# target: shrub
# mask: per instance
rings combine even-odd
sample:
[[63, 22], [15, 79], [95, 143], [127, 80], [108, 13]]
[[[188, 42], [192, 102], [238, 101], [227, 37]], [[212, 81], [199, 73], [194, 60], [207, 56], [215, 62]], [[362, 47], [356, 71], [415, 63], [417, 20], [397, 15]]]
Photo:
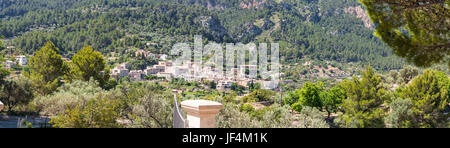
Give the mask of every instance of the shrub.
[[216, 127], [221, 128], [256, 128], [260, 127], [260, 125], [259, 121], [253, 120], [249, 114], [244, 112], [240, 112], [237, 106], [232, 104], [233, 103], [228, 103], [224, 104], [223, 108], [219, 113], [216, 118]]
[[272, 97], [276, 94], [273, 91], [269, 90], [265, 90], [259, 89], [260, 90], [256, 90], [248, 95], [242, 98], [242, 103], [250, 103], [255, 102], [268, 101], [273, 100]]
[[[271, 107], [264, 107], [259, 109], [258, 109], [251, 112], [248, 112], [252, 118], [256, 119], [260, 121], [264, 120], [264, 117], [266, 114], [267, 113], [273, 110], [272, 109]], [[274, 117], [270, 117], [274, 120], [276, 120], [277, 117], [273, 116]]]
[[301, 112], [302, 108], [303, 108], [301, 103], [299, 102], [297, 102], [293, 104], [292, 103], [291, 107], [294, 111]]
[[171, 128], [173, 125], [173, 108], [174, 104], [172, 100], [173, 100], [173, 95], [169, 93], [151, 92], [146, 96], [138, 99], [137, 103], [131, 107], [132, 110], [131, 115], [133, 124], [129, 127], [138, 128]]
[[322, 112], [321, 112], [316, 108], [305, 106], [300, 113], [300, 114], [299, 118], [298, 116], [299, 122], [297, 127], [302, 128], [328, 128], [330, 127], [326, 122]]
[[289, 94], [284, 98], [283, 103], [287, 105], [292, 105], [297, 102], [298, 102], [300, 91], [300, 89], [298, 89], [293, 92], [289, 92]]
[[32, 103], [37, 109], [41, 111], [41, 114], [53, 116], [54, 115], [64, 114], [67, 107], [72, 108], [83, 102], [86, 102], [98, 96], [109, 96], [110, 99], [119, 99], [123, 96], [120, 91], [114, 90], [106, 91], [101, 89], [96, 81], [92, 80], [85, 82], [80, 80], [76, 80], [71, 83], [66, 84], [62, 86], [54, 93], [46, 96], [42, 96], [35, 98]]
[[231, 103], [225, 103], [224, 107], [216, 118], [216, 127], [221, 128], [285, 128], [292, 127], [292, 123], [294, 118], [290, 112], [288, 107], [275, 104], [270, 107], [266, 107], [249, 113], [240, 111], [239, 108]]
[[293, 114], [289, 111], [291, 109], [287, 106], [281, 106], [278, 104], [273, 104], [273, 105], [269, 107], [265, 107], [267, 108], [266, 110], [262, 109], [265, 113], [259, 121], [260, 121], [262, 125], [260, 126], [263, 128], [290, 128], [294, 127], [293, 124], [294, 119], [295, 119]]
[[390, 112], [385, 118], [385, 122], [387, 126], [387, 127], [394, 128], [406, 128], [411, 127], [411, 125], [412, 117], [413, 113], [411, 109], [413, 105], [412, 101], [409, 99], [395, 99], [390, 104], [391, 111]]
[[240, 110], [241, 112], [245, 112], [250, 113], [255, 111], [255, 109], [252, 105], [248, 104], [244, 104], [240, 106]]
[[50, 122], [54, 127], [59, 128], [115, 128], [119, 127], [117, 120], [119, 116], [118, 109], [119, 104], [118, 100], [113, 100], [108, 98], [108, 96], [105, 97], [99, 96], [86, 102], [79, 104], [74, 107], [68, 106], [66, 110], [65, 109], [65, 114], [60, 114], [57, 116], [52, 118]]
[[402, 80], [400, 81], [407, 84], [408, 83], [415, 77], [419, 74], [419, 70], [418, 69], [411, 66], [406, 66], [408, 67], [405, 67], [399, 71], [399, 78]]

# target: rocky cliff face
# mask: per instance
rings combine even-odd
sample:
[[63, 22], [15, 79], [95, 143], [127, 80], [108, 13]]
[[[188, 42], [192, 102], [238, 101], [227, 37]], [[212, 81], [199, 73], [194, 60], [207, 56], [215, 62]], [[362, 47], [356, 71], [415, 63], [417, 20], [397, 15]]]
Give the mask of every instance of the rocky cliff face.
[[[262, 30], [256, 26], [252, 23], [247, 23], [239, 27], [241, 28], [239, 32], [238, 30], [238, 34], [235, 34], [233, 37], [237, 40], [239, 41], [248, 40], [249, 38], [253, 38], [262, 33]], [[243, 41], [245, 42], [247, 41]]]
[[183, 3], [191, 4], [192, 5], [193, 4], [200, 5], [210, 10], [223, 10], [232, 7], [239, 7], [245, 9], [256, 8], [258, 9], [266, 7], [267, 3], [267, 0], [188, 0]]
[[220, 21], [216, 19], [211, 16], [200, 16], [195, 20], [199, 20], [196, 23], [209, 30], [210, 30], [215, 33], [214, 36], [224, 37], [229, 37], [229, 36], [226, 29], [221, 25]]
[[374, 28], [374, 26], [371, 22], [369, 17], [365, 11], [361, 6], [356, 6], [358, 7], [350, 7], [345, 9], [344, 12], [357, 16], [355, 17], [358, 18], [364, 21], [365, 28], [366, 27], [372, 29]]
[[249, 1], [243, 1], [240, 3], [240, 7], [244, 9], [254, 8], [261, 9], [259, 8], [264, 8], [267, 1], [265, 0], [251, 0]]
[[218, 4], [217, 5], [216, 0], [207, 0], [206, 2], [206, 6], [208, 10], [216, 9], [223, 10], [227, 8], [228, 7], [220, 4]]

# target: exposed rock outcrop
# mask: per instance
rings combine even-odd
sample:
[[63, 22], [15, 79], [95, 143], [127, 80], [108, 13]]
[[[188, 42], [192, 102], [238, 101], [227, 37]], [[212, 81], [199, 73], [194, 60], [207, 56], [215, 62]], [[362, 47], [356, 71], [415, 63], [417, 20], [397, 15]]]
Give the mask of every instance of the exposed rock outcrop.
[[244, 1], [240, 3], [240, 7], [244, 9], [254, 8], [261, 9], [259, 8], [264, 8], [266, 3], [266, 0], [255, 0], [251, 1], [251, 0], [249, 1]]
[[200, 16], [196, 19], [198, 20], [197, 23], [198, 24], [207, 29], [212, 31], [214, 34], [212, 35], [219, 37], [225, 37], [223, 36], [229, 37], [229, 36], [226, 29], [221, 25], [220, 21], [216, 19], [211, 16]]
[[236, 39], [240, 41], [247, 38], [251, 38], [255, 37], [263, 32], [262, 31], [262, 30], [256, 26], [252, 23], [247, 23], [242, 26], [240, 27], [242, 27], [241, 31], [238, 32], [240, 32], [237, 36], [236, 34]]
[[209, 10], [223, 10], [231, 6], [229, 5], [224, 4], [224, 2], [220, 0], [185, 0], [183, 1], [182, 1], [177, 2], [181, 4], [194, 5], [199, 5], [204, 7], [208, 9]]
[[365, 27], [372, 29], [374, 28], [374, 26], [371, 22], [369, 17], [365, 11], [361, 6], [356, 6], [358, 7], [350, 7], [345, 9], [344, 12], [357, 16], [355, 17], [358, 18], [362, 20], [363, 20]]

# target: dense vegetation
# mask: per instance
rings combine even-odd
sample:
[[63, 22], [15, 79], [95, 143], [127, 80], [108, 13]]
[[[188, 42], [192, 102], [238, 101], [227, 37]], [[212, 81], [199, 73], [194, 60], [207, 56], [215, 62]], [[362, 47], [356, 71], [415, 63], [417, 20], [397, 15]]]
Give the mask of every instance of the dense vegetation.
[[[361, 20], [345, 12], [346, 7], [357, 6], [356, 1], [340, 1], [331, 0], [327, 1], [300, 1], [295, 3], [286, 9], [280, 9], [281, 13], [281, 29], [273, 34], [274, 38], [281, 41], [287, 41], [288, 48], [285, 50], [283, 55], [285, 55], [294, 62], [299, 57], [310, 57], [319, 60], [328, 60], [337, 61], [345, 63], [354, 62], [360, 62], [371, 65], [380, 70], [398, 69], [402, 66], [402, 62], [392, 55], [390, 49], [385, 46], [380, 40], [373, 36], [371, 29], [365, 27]], [[294, 10], [301, 9], [298, 11]]]
[[[258, 2], [257, 6], [242, 8], [247, 1], [215, 1], [189, 0], [177, 1], [173, 0], [161, 1], [130, 0], [126, 1], [116, 0], [111, 1], [99, 0], [77, 1], [66, 1], [52, 0], [43, 2], [36, 0], [5, 1], [0, 12], [0, 32], [8, 38], [14, 38], [14, 44], [26, 53], [32, 54], [50, 40], [59, 48], [64, 56], [69, 58], [84, 46], [89, 45], [105, 54], [114, 51], [123, 54], [128, 47], [149, 48], [159, 52], [166, 52], [170, 49], [170, 45], [177, 41], [191, 40], [192, 35], [199, 34], [211, 41], [222, 42], [278, 42], [282, 45], [281, 54], [286, 59], [286, 63], [296, 63], [305, 58], [334, 61], [346, 63], [351, 62], [369, 64], [379, 70], [400, 69], [404, 64], [400, 59], [395, 57], [387, 46], [383, 44], [380, 40], [372, 35], [372, 29], [364, 27], [363, 22], [352, 14], [344, 12], [348, 8], [360, 5], [354, 1], [336, 1], [332, 0], [316, 1], [293, 1], [289, 0], [278, 3], [271, 0]], [[145, 46], [146, 42], [161, 42], [161, 36], [171, 36], [174, 40], [162, 39], [171, 44], [154, 47]]]
[[[176, 94], [181, 100], [198, 99], [212, 100], [222, 103], [224, 107], [217, 117], [217, 127], [224, 128], [284, 128], [289, 127], [312, 128], [419, 128], [450, 127], [449, 119], [450, 101], [450, 79], [445, 68], [435, 68], [424, 70], [407, 65], [390, 50], [406, 50], [395, 45], [399, 42], [389, 43], [392, 32], [390, 22], [375, 22], [374, 29], [349, 10], [363, 8], [355, 1], [315, 0], [293, 0], [273, 1], [233, 0], [229, 1], [209, 0], [65, 0], [0, 0], [0, 54], [0, 62], [4, 63], [19, 54], [26, 54], [30, 59], [27, 66], [15, 66], [8, 70], [0, 66], [0, 99], [5, 105], [7, 114], [50, 116], [52, 127], [107, 128], [123, 127], [136, 128], [172, 128], [173, 98]], [[155, 53], [167, 53], [174, 43], [192, 41], [192, 35], [202, 35], [205, 42], [280, 42], [283, 68], [287, 81], [280, 86], [285, 91], [262, 90], [261, 84], [252, 82], [247, 88], [234, 83], [228, 91], [217, 91], [217, 83], [208, 81], [190, 82], [179, 78], [168, 81], [163, 78], [148, 76], [147, 81], [133, 82], [128, 78], [110, 79], [110, 67], [118, 63], [128, 62], [132, 64], [132, 70], [141, 69], [157, 63], [156, 59], [134, 55], [138, 48]], [[409, 28], [414, 35], [412, 40], [419, 40], [413, 45], [428, 46], [431, 41], [445, 42], [441, 35], [429, 40], [421, 40], [428, 37], [420, 29]], [[433, 64], [444, 60], [445, 56], [429, 56]], [[327, 79], [319, 75], [319, 79], [310, 79], [313, 74], [333, 73]], [[413, 57], [406, 60], [422, 66], [430, 66], [417, 63]], [[372, 1], [364, 1], [370, 12]], [[6, 50], [7, 46], [16, 46], [15, 51]], [[381, 14], [371, 11], [372, 19]], [[405, 19], [401, 25], [415, 23]], [[374, 37], [372, 29], [376, 31], [381, 38]], [[173, 89], [182, 92], [173, 94]], [[417, 14], [413, 11], [404, 14]], [[435, 6], [439, 9], [448, 9]]]
[[318, 108], [319, 110], [328, 111], [328, 119], [335, 119], [330, 117], [330, 113], [338, 113], [334, 122], [335, 126], [340, 127], [374, 128], [391, 127], [401, 128], [410, 127], [435, 127], [449, 127], [448, 119], [449, 115], [445, 113], [449, 106], [449, 95], [450, 91], [449, 84], [449, 77], [442, 72], [430, 70], [423, 71], [423, 74], [416, 77], [409, 83], [398, 83], [402, 85], [394, 90], [389, 87], [393, 83], [397, 84], [397, 82], [390, 82], [385, 78], [390, 76], [381, 76], [377, 74], [369, 67], [363, 73], [361, 78], [354, 77], [353, 80], [346, 80], [329, 89], [324, 89], [322, 84], [306, 83], [303, 88], [289, 94], [284, 101], [286, 104], [291, 105], [294, 110], [301, 111], [306, 106]]
[[[240, 90], [236, 88], [230, 92], [219, 92], [203, 86], [210, 86], [211, 82], [187, 82], [183, 80], [175, 79], [169, 82], [131, 82], [127, 80], [120, 80], [106, 88], [95, 78], [104, 78], [96, 75], [91, 75], [90, 79], [84, 79], [87, 72], [98, 71], [98, 67], [104, 67], [105, 63], [95, 61], [101, 61], [103, 57], [93, 53], [92, 49], [88, 46], [78, 52], [71, 62], [63, 61], [53, 43], [49, 42], [31, 58], [30, 71], [26, 78], [12, 80], [4, 79], [10, 72], [3, 70], [1, 101], [5, 103], [9, 112], [28, 112], [51, 116], [51, 124], [55, 127], [76, 127], [87, 128], [110, 127], [152, 127], [167, 128], [172, 126], [173, 94], [169, 92], [173, 89], [181, 89], [186, 91], [180, 94], [181, 100], [194, 99], [202, 99], [213, 100], [223, 103], [225, 107], [218, 116], [217, 127], [301, 127], [306, 128], [317, 127], [449, 127], [448, 116], [450, 92], [450, 78], [443, 72], [432, 70], [427, 70], [419, 74], [417, 69], [410, 67], [398, 71], [392, 71], [386, 75], [379, 75], [369, 66], [362, 73], [361, 79], [355, 76], [350, 80], [345, 80], [328, 89], [321, 83], [305, 83], [302, 88], [291, 93], [283, 99], [279, 94], [270, 90], [262, 90], [257, 88]], [[269, 102], [273, 105], [257, 108], [253, 105], [259, 102]], [[247, 91], [248, 95], [241, 97], [236, 95], [242, 91]], [[43, 63], [55, 66], [47, 66], [43, 69], [36, 68]], [[94, 67], [83, 63], [97, 63]], [[68, 67], [72, 63], [79, 63]]]

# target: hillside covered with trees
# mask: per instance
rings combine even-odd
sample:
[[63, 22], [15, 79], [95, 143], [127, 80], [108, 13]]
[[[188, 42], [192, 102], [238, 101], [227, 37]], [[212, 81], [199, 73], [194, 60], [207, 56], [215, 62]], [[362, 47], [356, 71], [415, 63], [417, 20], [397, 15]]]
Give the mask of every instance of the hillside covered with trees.
[[[379, 70], [385, 70], [400, 69], [405, 63], [394, 55], [388, 47], [372, 34], [373, 28], [367, 26], [357, 10], [362, 10], [361, 5], [354, 1], [314, 0], [310, 1], [294, 1], [290, 0], [280, 1], [265, 0], [245, 1], [235, 0], [226, 2], [211, 0], [160, 1], [132, 0], [125, 1], [115, 0], [62, 1], [57, 0], [41, 1], [36, 0], [22, 1], [16, 1], [2, 0], [2, 8], [0, 12], [0, 32], [6, 37], [12, 39], [11, 44], [31, 55], [47, 41], [51, 41], [60, 48], [63, 55], [69, 58], [78, 50], [88, 44], [105, 54], [114, 51], [122, 53], [129, 47], [146, 48], [145, 43], [159, 40], [160, 35], [173, 37], [177, 41], [192, 40], [194, 34], [202, 35], [210, 41], [215, 41], [220, 43], [233, 42], [281, 42], [281, 54], [287, 63], [296, 63], [307, 58], [322, 61], [334, 61], [342, 63], [360, 63], [364, 65], [369, 64]], [[168, 52], [171, 46], [165, 45], [157, 48], [161, 52]]]
[[[223, 128], [450, 128], [450, 82], [448, 62], [448, 21], [438, 18], [448, 18], [448, 0], [438, 0], [433, 3], [418, 4], [407, 0], [396, 2], [389, 0], [326, 0], [105, 0], [0, 0], [0, 101], [6, 105], [0, 113], [0, 123], [5, 116], [35, 116], [49, 118], [43, 127], [64, 128], [169, 128], [173, 127], [174, 95], [181, 100], [210, 100], [222, 103], [223, 108], [216, 118], [216, 127]], [[168, 78], [157, 75], [149, 75], [134, 81], [131, 76], [113, 77], [114, 70], [125, 69], [136, 72], [170, 60], [174, 57], [162, 60], [155, 55], [168, 54], [173, 45], [178, 42], [194, 43], [194, 35], [203, 35], [203, 43], [216, 42], [223, 45], [227, 43], [279, 43], [282, 79], [278, 88], [271, 90], [263, 89], [262, 84], [252, 81], [245, 86], [235, 81], [225, 90], [218, 89], [218, 82], [206, 80], [188, 81], [182, 78]], [[20, 121], [20, 127], [37, 127], [26, 121]], [[26, 64], [19, 64], [19, 56], [28, 60]], [[154, 57], [143, 54], [152, 53]]]

